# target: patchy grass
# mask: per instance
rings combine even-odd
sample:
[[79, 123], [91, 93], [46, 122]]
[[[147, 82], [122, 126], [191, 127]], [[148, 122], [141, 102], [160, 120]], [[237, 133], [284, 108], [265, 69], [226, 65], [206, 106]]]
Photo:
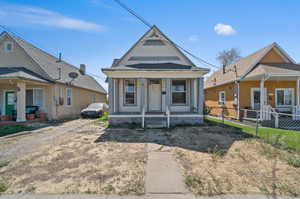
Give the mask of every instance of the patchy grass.
[[32, 128], [26, 125], [17, 124], [19, 125], [14, 125], [0, 126], [0, 137], [3, 136], [19, 132], [28, 130], [32, 129]]
[[0, 179], [0, 193], [4, 193], [6, 190], [7, 192], [8, 186], [4, 181]]
[[[203, 195], [235, 194], [258, 193], [296, 196], [300, 196], [300, 169], [294, 166], [294, 158], [288, 163], [285, 157], [293, 156], [291, 157], [299, 158], [299, 154], [289, 152], [276, 148], [271, 145], [256, 139], [246, 139], [233, 142], [226, 152], [219, 154], [219, 150], [210, 150], [211, 153], [200, 151], [194, 151], [176, 147], [173, 150], [176, 158], [183, 170], [186, 185], [194, 194]], [[210, 140], [209, 135], [205, 140]], [[223, 133], [215, 131], [215, 133]]]
[[9, 165], [9, 161], [0, 161], [0, 168], [5, 167]]
[[6, 193], [32, 192], [33, 193], [86, 193], [109, 194], [144, 194], [144, 168], [146, 160], [146, 152], [145, 143], [122, 143], [111, 141], [98, 141], [98, 138], [104, 134], [103, 127], [95, 124], [89, 124], [78, 130], [56, 138], [55, 142], [44, 146], [35, 153], [13, 161], [7, 166], [0, 169], [0, 176], [7, 180], [8, 187], [3, 191]]
[[[300, 135], [299, 131], [286, 130], [280, 129], [271, 128], [259, 127], [258, 136], [268, 142], [268, 143], [275, 144], [285, 149], [291, 149], [300, 152]], [[256, 128], [251, 126], [246, 125], [242, 125], [227, 121], [225, 121], [224, 124], [225, 126], [232, 127], [239, 129], [240, 131], [254, 135], [256, 134]], [[213, 124], [218, 125], [223, 124], [221, 120], [216, 119], [207, 117], [206, 120], [207, 121]]]
[[300, 167], [300, 158], [297, 157], [293, 155], [289, 155], [285, 158], [288, 164], [294, 167]]

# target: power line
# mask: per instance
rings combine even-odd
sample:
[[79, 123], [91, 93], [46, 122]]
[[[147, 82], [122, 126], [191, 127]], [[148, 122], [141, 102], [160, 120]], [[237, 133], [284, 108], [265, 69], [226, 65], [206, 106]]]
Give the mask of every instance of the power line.
[[[112, 0], [118, 4], [128, 12], [134, 16], [139, 20], [145, 25], [150, 28], [152, 27], [151, 23], [150, 23], [133, 10], [119, 0]], [[219, 66], [213, 64], [195, 55], [189, 51], [185, 49], [177, 44], [173, 42], [172, 42], [174, 45], [192, 57], [197, 60], [205, 64], [215, 68], [219, 69]]]
[[139, 15], [134, 11], [127, 6], [123, 3], [118, 0], [112, 0], [114, 1], [127, 11], [131, 14], [137, 18], [144, 24], [150, 28], [153, 26], [144, 19], [144, 18]]

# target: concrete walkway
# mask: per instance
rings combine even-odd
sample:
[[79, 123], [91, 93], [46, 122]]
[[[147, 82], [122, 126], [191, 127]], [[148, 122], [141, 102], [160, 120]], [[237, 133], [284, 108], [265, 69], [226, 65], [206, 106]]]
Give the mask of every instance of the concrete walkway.
[[177, 164], [173, 158], [171, 152], [167, 151], [160, 151], [161, 145], [153, 144], [148, 144], [148, 159], [146, 169], [145, 189], [147, 194], [173, 194], [177, 193], [184, 194], [188, 193], [188, 191], [185, 187], [184, 180], [181, 174], [181, 172]]
[[63, 194], [59, 195], [55, 194], [51, 195], [52, 194], [17, 194], [13, 195], [0, 195], [0, 199], [300, 199], [298, 198], [289, 197], [283, 196], [272, 196], [256, 194], [246, 195], [238, 195], [240, 194], [232, 195], [228, 195], [210, 196], [212, 197], [204, 196], [196, 196], [188, 194], [187, 195], [181, 194], [151, 194], [139, 196], [135, 196], [127, 195], [123, 196], [115, 195], [108, 195], [86, 194]]
[[[80, 128], [85, 125], [92, 122], [92, 120], [72, 120], [74, 121], [67, 122], [58, 127], [54, 127], [54, 128], [55, 129], [44, 132], [40, 130], [35, 130], [38, 131], [28, 135], [23, 135], [19, 137], [17, 137], [17, 141], [10, 144], [8, 144], [0, 149], [0, 161], [8, 161], [13, 159], [36, 151], [38, 147], [44, 144], [50, 143], [52, 141], [57, 137], [65, 134], [76, 129]], [[10, 139], [15, 139], [13, 138], [1, 138], [0, 140], [0, 144], [6, 142]]]

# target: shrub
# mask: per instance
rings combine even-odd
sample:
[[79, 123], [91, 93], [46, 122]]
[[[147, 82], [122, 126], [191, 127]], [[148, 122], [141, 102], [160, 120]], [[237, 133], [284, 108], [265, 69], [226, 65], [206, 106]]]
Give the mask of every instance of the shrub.
[[102, 116], [101, 115], [100, 120], [105, 121], [109, 120], [108, 119], [108, 112], [104, 112]]

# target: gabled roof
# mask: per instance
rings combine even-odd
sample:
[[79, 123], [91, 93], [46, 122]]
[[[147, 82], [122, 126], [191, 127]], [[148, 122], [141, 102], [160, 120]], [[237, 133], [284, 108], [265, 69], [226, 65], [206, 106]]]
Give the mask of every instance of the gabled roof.
[[[72, 79], [67, 75], [71, 72], [75, 72], [79, 74], [78, 78], [72, 81], [72, 85], [82, 88], [92, 90], [97, 92], [106, 93], [104, 89], [94, 78], [89, 75], [81, 75], [78, 68], [62, 60], [62, 61], [58, 62], [58, 58], [34, 46], [28, 42], [18, 37], [13, 34], [7, 32], [3, 32], [0, 36], [1, 37], [6, 35], [18, 44], [33, 61], [40, 67], [43, 72], [39, 74], [49, 81], [56, 82], [65, 83], [69, 83]], [[61, 70], [61, 78], [59, 78], [59, 67]]]
[[223, 69], [220, 69], [216, 71], [211, 75], [209, 76], [205, 82], [205, 88], [208, 88], [228, 83], [245, 78], [245, 76], [250, 73], [249, 72], [253, 70], [262, 59], [264, 57], [273, 49], [277, 49], [279, 53], [283, 56], [284, 56], [287, 61], [291, 63], [295, 63], [295, 61], [291, 58], [288, 55], [277, 43], [273, 43], [253, 53], [248, 56], [243, 58], [236, 62], [225, 67], [225, 73], [223, 73]]
[[[160, 69], [169, 69], [164, 64], [168, 65], [172, 64], [176, 65], [176, 69], [182, 65], [182, 69], [196, 69], [204, 71], [209, 72], [209, 70], [205, 68], [201, 68], [196, 66], [169, 38], [160, 31], [158, 27], [154, 25], [119, 59], [115, 59], [111, 67], [116, 70], [119, 68], [125, 68], [134, 66], [141, 65], [149, 67], [152, 65], [157, 68], [154, 69], [159, 69], [159, 65], [163, 67]], [[152, 49], [149, 44], [141, 45], [143, 41], [154, 42]], [[165, 54], [158, 52], [163, 47], [165, 51], [168, 47], [171, 51], [169, 52], [164, 51]], [[133, 55], [129, 56], [134, 50], [137, 55]], [[169, 67], [170, 71], [173, 67]], [[140, 67], [134, 67], [137, 69]]]

